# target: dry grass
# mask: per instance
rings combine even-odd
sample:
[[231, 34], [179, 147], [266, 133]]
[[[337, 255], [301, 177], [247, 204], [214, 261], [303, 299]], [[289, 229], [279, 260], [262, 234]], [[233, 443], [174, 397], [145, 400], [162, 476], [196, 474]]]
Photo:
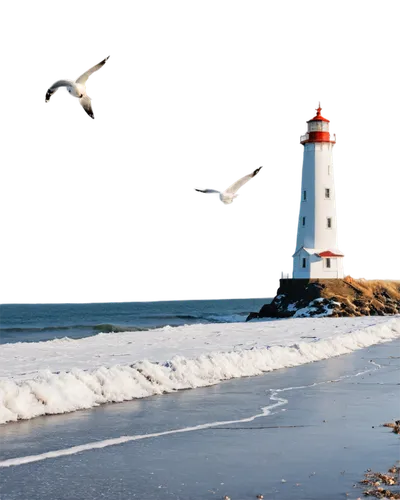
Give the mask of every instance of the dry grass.
[[352, 287], [357, 290], [361, 292], [366, 296], [373, 297], [375, 293], [380, 293], [383, 291], [385, 291], [396, 300], [400, 300], [400, 281], [378, 280], [366, 280], [362, 279], [358, 280], [346, 277], [344, 281]]
[[328, 299], [333, 299], [339, 302], [346, 308], [348, 313], [358, 315], [370, 314], [370, 311], [376, 311], [385, 310], [390, 313], [390, 307], [387, 305], [400, 302], [400, 281], [380, 280], [367, 280], [361, 279], [357, 280], [348, 276], [342, 280], [338, 279], [314, 280], [321, 284], [321, 297]]
[[400, 281], [388, 280], [362, 280], [364, 279], [357, 280], [350, 277], [347, 277], [342, 280], [340, 279], [333, 279], [313, 280], [311, 281], [319, 282], [325, 286], [326, 293], [330, 296], [336, 295], [336, 294], [348, 297], [356, 296], [361, 293], [363, 295], [367, 297], [373, 298], [375, 293], [380, 293], [385, 291], [396, 300], [400, 300]]

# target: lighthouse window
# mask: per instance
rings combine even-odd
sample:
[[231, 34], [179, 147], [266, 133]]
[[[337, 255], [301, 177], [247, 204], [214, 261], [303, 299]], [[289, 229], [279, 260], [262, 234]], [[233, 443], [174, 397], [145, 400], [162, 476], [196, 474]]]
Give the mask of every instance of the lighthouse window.
[[331, 268], [331, 260], [330, 258], [326, 258], [326, 266], [327, 268]]
[[330, 190], [329, 188], [325, 188], [325, 198], [329, 199], [330, 197]]
[[302, 258], [302, 268], [306, 268], [306, 258]]
[[332, 166], [328, 165], [328, 175], [330, 175], [331, 171], [331, 167]]
[[328, 217], [327, 220], [327, 228], [332, 228], [332, 218]]
[[303, 201], [306, 201], [307, 199], [307, 192], [305, 189], [303, 192]]
[[306, 222], [306, 217], [302, 217], [302, 226], [305, 226]]

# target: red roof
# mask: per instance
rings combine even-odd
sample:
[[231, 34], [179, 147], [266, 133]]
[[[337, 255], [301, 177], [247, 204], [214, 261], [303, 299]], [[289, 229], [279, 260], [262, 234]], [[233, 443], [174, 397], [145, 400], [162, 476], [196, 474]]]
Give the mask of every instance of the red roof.
[[333, 121], [329, 119], [325, 113], [325, 111], [322, 105], [317, 103], [314, 107], [312, 116], [309, 116], [308, 119], [309, 122], [316, 120], [320, 120], [324, 122], [329, 122]]
[[332, 251], [328, 250], [326, 251], [320, 252], [318, 255], [321, 257], [344, 257], [344, 255], [343, 254], [333, 253]]

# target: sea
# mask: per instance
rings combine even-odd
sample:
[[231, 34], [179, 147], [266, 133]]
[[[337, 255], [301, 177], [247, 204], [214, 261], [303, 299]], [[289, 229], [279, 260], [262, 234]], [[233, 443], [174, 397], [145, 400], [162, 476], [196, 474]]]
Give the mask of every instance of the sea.
[[368, 469], [385, 473], [398, 459], [397, 437], [381, 424], [397, 418], [400, 382], [400, 317], [306, 318], [245, 322], [247, 315], [270, 300], [258, 299], [99, 304], [0, 305], [0, 500], [160, 500], [207, 500], [226, 497], [254, 499], [262, 493], [266, 499], [315, 500], [357, 499], [364, 494], [358, 482]]
[[73, 339], [83, 338], [101, 333], [109, 333], [127, 331], [144, 331], [167, 326], [175, 327], [180, 325], [241, 322], [245, 321], [248, 314], [253, 311], [259, 311], [263, 304], [268, 303], [273, 299], [267, 298], [253, 298], [249, 299], [201, 300], [146, 302], [69, 304], [8, 304], [0, 305], [0, 344], [22, 342], [38, 342], [67, 337]]

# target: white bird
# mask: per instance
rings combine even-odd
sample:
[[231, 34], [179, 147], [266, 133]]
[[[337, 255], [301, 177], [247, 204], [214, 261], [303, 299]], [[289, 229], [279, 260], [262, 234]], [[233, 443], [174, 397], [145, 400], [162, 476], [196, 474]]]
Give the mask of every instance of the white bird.
[[109, 58], [109, 56], [96, 65], [91, 68], [74, 81], [66, 80], [60, 80], [56, 82], [47, 90], [45, 102], [48, 102], [53, 94], [61, 87], [66, 87], [67, 91], [73, 96], [79, 98], [79, 101], [85, 111], [90, 117], [94, 119], [94, 115], [92, 110], [91, 101], [90, 97], [86, 94], [86, 82], [91, 74], [92, 74], [101, 68]]
[[254, 171], [250, 174], [243, 177], [230, 186], [225, 191], [221, 192], [216, 190], [208, 189], [205, 190], [195, 189], [196, 191], [208, 194], [212, 193], [219, 194], [220, 200], [225, 204], [231, 204], [236, 197], [238, 196], [237, 191], [260, 171], [262, 167], [260, 167]]

